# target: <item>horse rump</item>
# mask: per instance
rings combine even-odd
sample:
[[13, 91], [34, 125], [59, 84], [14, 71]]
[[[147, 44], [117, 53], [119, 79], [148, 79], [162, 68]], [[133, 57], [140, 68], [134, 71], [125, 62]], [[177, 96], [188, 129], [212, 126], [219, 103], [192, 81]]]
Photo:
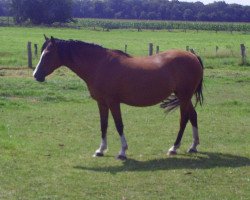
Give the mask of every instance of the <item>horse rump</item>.
[[[203, 76], [195, 92], [196, 101], [195, 106], [196, 107], [198, 103], [202, 106], [204, 100], [203, 93]], [[198, 59], [203, 70], [204, 70], [204, 66], [202, 61], [200, 57], [196, 55]]]

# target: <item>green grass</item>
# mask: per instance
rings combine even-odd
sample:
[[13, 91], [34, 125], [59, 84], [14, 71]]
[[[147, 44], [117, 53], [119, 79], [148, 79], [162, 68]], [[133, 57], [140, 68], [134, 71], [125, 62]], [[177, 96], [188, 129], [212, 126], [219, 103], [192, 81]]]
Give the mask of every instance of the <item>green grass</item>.
[[[92, 158], [92, 154], [98, 148], [100, 141], [100, 134], [98, 109], [95, 102], [90, 98], [85, 83], [64, 67], [48, 77], [47, 82], [41, 84], [34, 81], [31, 70], [0, 70], [0, 199], [142, 199], [226, 199], [249, 199], [250, 170], [250, 150], [249, 146], [250, 136], [250, 68], [238, 66], [238, 57], [214, 58], [203, 56], [206, 64], [204, 93], [205, 97], [205, 103], [203, 107], [197, 107], [199, 121], [201, 145], [199, 147], [200, 153], [193, 155], [185, 153], [192, 141], [191, 126], [187, 127], [179, 153], [176, 157], [168, 157], [166, 153], [173, 143], [177, 135], [179, 119], [178, 110], [166, 116], [159, 106], [144, 108], [129, 107], [123, 104], [122, 109], [125, 127], [125, 133], [129, 144], [128, 161], [121, 162], [114, 159], [120, 148], [120, 141], [112, 119], [109, 120], [108, 140], [109, 150], [104, 158]], [[225, 33], [194, 32], [186, 33], [176, 32], [170, 33], [162, 31], [156, 32], [146, 31], [139, 33], [128, 30], [124, 31], [98, 32], [89, 30], [4, 28], [0, 30], [1, 37], [4, 33], [10, 36], [0, 40], [2, 44], [0, 52], [17, 52], [14, 57], [20, 54], [21, 47], [29, 40], [38, 42], [40, 45], [43, 41], [42, 35], [45, 30], [47, 34], [62, 38], [73, 38], [100, 43], [109, 48], [116, 48], [123, 45], [123, 41], [130, 41], [129, 46], [135, 45], [132, 53], [138, 55], [143, 54], [143, 46], [150, 42], [164, 42], [165, 48], [185, 48], [186, 42], [194, 47], [202, 48], [202, 42], [213, 47], [214, 43], [223, 46], [237, 44], [242, 41], [250, 46], [249, 35], [239, 34], [233, 35]]]
[[[113, 30], [109, 32], [97, 31], [93, 30], [58, 28], [33, 28], [1, 27], [0, 30], [1, 43], [0, 50], [0, 66], [21, 67], [27, 67], [27, 42], [30, 41], [34, 44], [38, 44], [39, 52], [44, 41], [43, 34], [64, 39], [73, 39], [80, 40], [92, 43], [96, 43], [108, 48], [124, 50], [126, 43], [128, 46], [128, 53], [135, 55], [148, 55], [148, 44], [153, 43], [160, 46], [160, 51], [176, 48], [185, 50], [187, 45], [188, 46], [196, 51], [204, 59], [207, 66], [224, 66], [237, 65], [241, 62], [240, 51], [240, 44], [244, 43], [247, 48], [247, 52], [248, 62], [250, 55], [248, 49], [250, 46], [250, 35], [245, 33], [237, 32], [232, 34], [227, 32], [221, 32], [219, 33], [203, 31], [198, 32], [194, 31], [183, 32], [179, 31], [167, 32], [169, 31], [146, 31], [138, 32], [135, 30]], [[35, 66], [39, 58], [34, 58], [33, 65]], [[219, 47], [218, 53], [215, 52], [216, 46]]]

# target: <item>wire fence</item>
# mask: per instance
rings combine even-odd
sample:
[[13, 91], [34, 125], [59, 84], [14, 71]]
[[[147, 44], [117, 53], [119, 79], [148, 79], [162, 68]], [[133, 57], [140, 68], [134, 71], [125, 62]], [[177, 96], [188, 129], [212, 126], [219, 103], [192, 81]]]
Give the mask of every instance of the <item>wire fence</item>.
[[[244, 44], [239, 44], [237, 48], [234, 46], [229, 45], [223, 46], [206, 47], [202, 48], [200, 47], [198, 48], [187, 45], [183, 46], [182, 50], [190, 51], [200, 56], [204, 59], [223, 59], [223, 63], [230, 63], [236, 65], [250, 65], [248, 57], [250, 57], [248, 49]], [[27, 47], [23, 51], [19, 53], [19, 56], [11, 55], [4, 53], [0, 53], [0, 62], [2, 58], [5, 61], [0, 64], [0, 69], [12, 69], [29, 68], [33, 69], [38, 62], [40, 57], [40, 52], [37, 50], [40, 48], [38, 44], [29, 42], [27, 42]], [[128, 44], [124, 44], [124, 46], [117, 47], [122, 51], [131, 55], [140, 56], [148, 56], [160, 53], [168, 49], [164, 46], [161, 46], [157, 44], [149, 43], [139, 47], [132, 47]]]

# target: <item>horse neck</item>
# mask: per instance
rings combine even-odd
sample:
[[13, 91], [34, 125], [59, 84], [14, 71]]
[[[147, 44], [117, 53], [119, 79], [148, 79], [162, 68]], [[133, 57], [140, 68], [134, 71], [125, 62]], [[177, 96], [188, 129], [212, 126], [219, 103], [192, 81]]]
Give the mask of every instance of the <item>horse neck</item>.
[[74, 72], [89, 85], [93, 82], [97, 68], [105, 63], [106, 53], [105, 49], [90, 47], [91, 48], [87, 48], [83, 46], [71, 46], [69, 49], [69, 53], [67, 61], [64, 61], [66, 66]]

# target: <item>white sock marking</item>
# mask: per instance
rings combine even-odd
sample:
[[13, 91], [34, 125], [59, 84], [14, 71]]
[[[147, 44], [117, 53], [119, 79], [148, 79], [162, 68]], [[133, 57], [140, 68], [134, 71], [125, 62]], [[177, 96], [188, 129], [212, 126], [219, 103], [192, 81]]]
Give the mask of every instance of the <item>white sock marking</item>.
[[192, 128], [193, 132], [193, 143], [190, 148], [191, 149], [196, 149], [196, 148], [199, 143], [199, 138], [198, 129], [197, 128], [193, 126]]
[[167, 151], [170, 152], [176, 152], [176, 150], [180, 147], [180, 143], [178, 146], [173, 146]]
[[106, 138], [102, 139], [99, 149], [96, 150], [96, 153], [100, 153], [103, 154], [107, 148], [107, 138], [105, 137]]
[[124, 135], [124, 134], [120, 137], [121, 141], [121, 151], [120, 149], [119, 155], [125, 156], [126, 158], [126, 151], [128, 148], [128, 147], [125, 136]]

